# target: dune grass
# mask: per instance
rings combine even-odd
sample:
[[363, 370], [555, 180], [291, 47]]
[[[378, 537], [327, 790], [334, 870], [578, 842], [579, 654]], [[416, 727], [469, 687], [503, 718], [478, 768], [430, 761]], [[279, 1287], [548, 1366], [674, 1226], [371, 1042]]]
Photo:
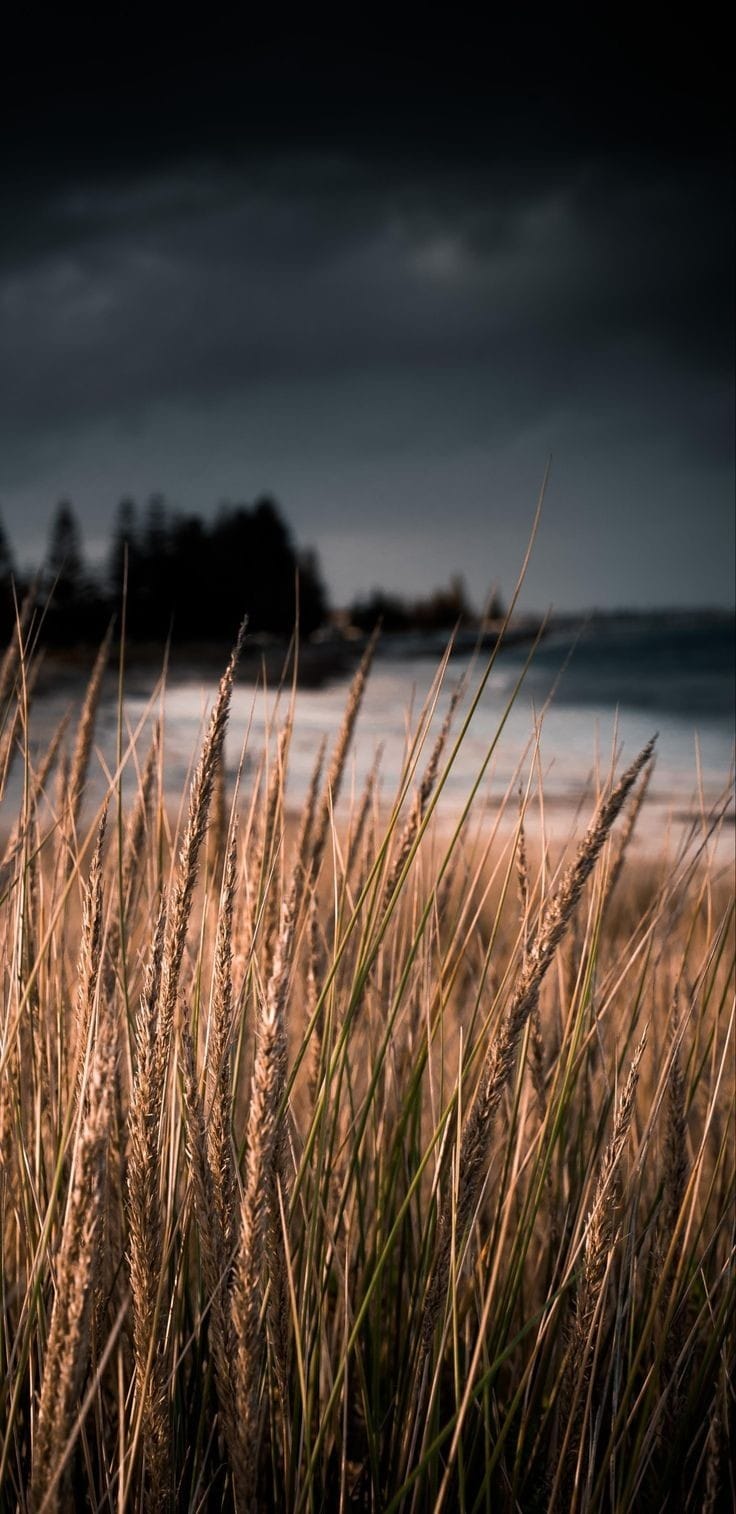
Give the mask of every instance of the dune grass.
[[[105, 643], [75, 731], [65, 726], [41, 754], [31, 742], [35, 622], [26, 610], [2, 666], [2, 788], [12, 762], [24, 770], [20, 813], [2, 817], [0, 1073], [0, 1509], [451, 1510], [717, 1509], [735, 1498], [728, 1452], [734, 1361], [734, 902], [714, 847], [719, 812], [642, 868], [631, 847], [657, 752], [653, 744], [598, 780], [587, 817], [564, 850], [546, 845], [535, 750], [521, 766], [521, 789], [478, 805], [481, 771], [461, 812], [445, 812], [442, 789], [489, 670], [435, 719], [446, 659], [412, 731], [398, 793], [379, 803], [377, 774], [346, 804], [348, 754], [375, 644], [367, 646], [332, 753], [315, 752], [315, 774], [299, 817], [286, 810], [293, 703], [275, 714], [270, 749], [235, 779], [224, 772], [223, 745], [241, 637], [223, 676], [179, 819], [171, 815], [164, 732], [130, 739], [120, 716], [117, 765], [98, 813], [86, 799]], [[135, 794], [123, 800], [123, 777], [134, 772]]]

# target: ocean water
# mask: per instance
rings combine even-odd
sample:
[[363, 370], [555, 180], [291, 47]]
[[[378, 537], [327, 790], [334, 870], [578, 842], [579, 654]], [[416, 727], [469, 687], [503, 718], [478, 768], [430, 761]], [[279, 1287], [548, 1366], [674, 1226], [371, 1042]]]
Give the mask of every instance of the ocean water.
[[[657, 731], [657, 761], [639, 844], [659, 847], [664, 837], [728, 797], [734, 756], [734, 620], [726, 616], [679, 615], [593, 620], [581, 630], [559, 627], [539, 645], [527, 668], [528, 646], [511, 647], [499, 654], [483, 688], [444, 787], [440, 805], [449, 818], [457, 813], [483, 768], [476, 804], [492, 815], [508, 792], [530, 780], [534, 797], [529, 821], [539, 814], [538, 791], [543, 790], [545, 832], [566, 834], [583, 823], [614, 760], [620, 770]], [[487, 657], [453, 656], [438, 688], [433, 658], [411, 654], [397, 641], [376, 658], [363, 703], [340, 800], [343, 813], [358, 793], [379, 749], [381, 753], [381, 800], [392, 803], [410, 747], [429, 704], [431, 717], [416, 771], [420, 774], [456, 683], [465, 679], [464, 693], [456, 714], [450, 749], [484, 676]], [[194, 676], [174, 682], [156, 704], [139, 688], [125, 700], [125, 721], [142, 761], [153, 715], [163, 713], [170, 798], [178, 798], [196, 753], [216, 684]], [[289, 766], [288, 803], [297, 809], [304, 797], [320, 739], [334, 737], [344, 709], [350, 678], [340, 678], [318, 689], [298, 689]], [[225, 758], [231, 777], [243, 759], [243, 784], [246, 794], [270, 737], [286, 713], [289, 691], [277, 696], [240, 681], [234, 692]], [[105, 771], [114, 771], [117, 712], [111, 695], [101, 708], [94, 765], [96, 789], [101, 793]], [[33, 718], [33, 738], [41, 747], [69, 699], [67, 692], [50, 693], [38, 701]], [[733, 845], [733, 808], [719, 837], [726, 856]]]
[[[448, 814], [458, 811], [493, 747], [477, 800], [493, 810], [508, 789], [526, 781], [533, 766], [533, 784], [542, 783], [548, 827], [569, 826], [571, 806], [591, 804], [597, 783], [607, 774], [614, 756], [625, 764], [658, 731], [656, 770], [650, 793], [647, 822], [654, 841], [660, 827], [683, 822], [728, 791], [734, 754], [734, 623], [725, 617], [627, 618], [590, 623], [582, 632], [558, 630], [540, 645], [527, 669], [528, 647], [509, 648], [496, 659], [445, 784], [441, 803]], [[484, 675], [485, 659], [458, 655], [449, 662], [439, 691], [431, 658], [402, 655], [400, 643], [376, 659], [365, 696], [341, 798], [343, 811], [361, 787], [380, 747], [383, 799], [390, 804], [428, 700], [433, 712], [417, 771], [421, 772], [457, 681], [465, 678], [466, 690], [452, 729], [457, 734]], [[289, 801], [297, 808], [306, 790], [320, 738], [334, 736], [343, 713], [349, 680], [343, 678], [322, 688], [298, 690], [289, 767]], [[286, 713], [287, 695], [279, 703], [250, 686], [237, 685], [226, 752], [231, 772], [246, 751], [245, 784], [265, 745], [266, 733]], [[167, 746], [175, 788], [184, 777], [212, 693], [194, 681], [171, 687], [165, 699]], [[128, 717], [136, 723], [144, 716], [145, 700], [130, 700]]]

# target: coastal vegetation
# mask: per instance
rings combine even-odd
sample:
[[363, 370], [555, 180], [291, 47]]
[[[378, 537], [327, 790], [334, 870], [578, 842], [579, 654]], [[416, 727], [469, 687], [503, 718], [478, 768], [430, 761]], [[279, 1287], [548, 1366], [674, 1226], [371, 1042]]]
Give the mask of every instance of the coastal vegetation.
[[[159, 647], [167, 639], [175, 645], [226, 645], [243, 604], [249, 605], [249, 631], [289, 639], [296, 626], [304, 639], [331, 622], [331, 604], [315, 550], [299, 549], [277, 503], [267, 496], [250, 505], [223, 505], [210, 519], [173, 510], [156, 494], [142, 511], [130, 499], [120, 502], [105, 558], [92, 565], [87, 559], [77, 515], [68, 500], [60, 503], [52, 519], [43, 562], [23, 572], [18, 569], [7, 534], [0, 520], [0, 636], [11, 637], [19, 601], [32, 587], [45, 615], [44, 642], [49, 647], [64, 650], [97, 645], [125, 598], [127, 643]], [[369, 634], [380, 620], [386, 632], [449, 630], [458, 625], [478, 626], [478, 614], [469, 603], [462, 580], [456, 576], [445, 587], [411, 599], [377, 589], [348, 606], [337, 622], [352, 630]], [[496, 620], [503, 611], [498, 593], [492, 596], [486, 611]]]
[[299, 814], [288, 807], [290, 753], [298, 737], [290, 681], [275, 696], [265, 746], [227, 770], [223, 745], [245, 629], [238, 634], [179, 804], [170, 803], [165, 728], [128, 729], [123, 719], [124, 650], [120, 653], [117, 757], [98, 805], [89, 785], [108, 637], [103, 641], [76, 725], [65, 719], [44, 750], [32, 741], [34, 675], [45, 625], [30, 601], [21, 609], [0, 670], [0, 795], [14, 766], [23, 778], [19, 811], [2, 815], [0, 1059], [0, 1508], [27, 1510], [428, 1510], [716, 1510], [735, 1493], [728, 1447], [732, 1423], [735, 1328], [734, 901], [716, 846], [728, 796], [641, 864], [633, 851], [657, 754], [656, 740], [597, 771], [564, 848], [547, 844], [537, 730], [510, 786], [489, 808], [477, 795], [495, 746], [483, 753], [460, 809], [444, 809], [447, 782], [498, 653], [474, 665], [439, 721], [436, 702], [453, 669], [443, 657], [425, 707], [408, 715], [405, 763], [395, 793], [381, 793], [379, 766], [350, 798], [349, 754], [376, 644], [369, 640], [331, 748], [316, 746], [312, 782]]

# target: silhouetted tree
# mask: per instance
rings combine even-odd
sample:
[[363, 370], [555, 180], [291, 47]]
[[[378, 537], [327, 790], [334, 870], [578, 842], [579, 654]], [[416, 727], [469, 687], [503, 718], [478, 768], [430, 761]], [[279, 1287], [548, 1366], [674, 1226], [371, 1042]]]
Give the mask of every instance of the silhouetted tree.
[[160, 494], [153, 494], [147, 504], [145, 531], [145, 548], [147, 555], [155, 559], [162, 559], [166, 552], [168, 534], [166, 508], [164, 497]]
[[223, 507], [213, 523], [169, 511], [161, 495], [153, 495], [140, 522], [133, 501], [126, 499], [119, 504], [102, 583], [98, 585], [85, 572], [81, 536], [73, 511], [66, 501], [59, 506], [52, 525], [44, 578], [50, 641], [62, 645], [98, 637], [111, 613], [119, 610], [127, 571], [126, 634], [134, 641], [160, 641], [170, 633], [176, 641], [229, 640], [243, 613], [248, 613], [251, 630], [288, 635], [294, 630], [298, 592], [301, 633], [307, 635], [325, 620], [326, 595], [315, 553], [297, 551], [288, 528], [273, 500], [264, 497], [251, 506]]
[[247, 610], [251, 630], [287, 635], [294, 629], [296, 614], [296, 584], [298, 575], [301, 631], [307, 635], [324, 621], [326, 596], [314, 554], [297, 555], [290, 533], [273, 500], [264, 497], [251, 508], [245, 506], [223, 507], [209, 532], [208, 579], [210, 599], [209, 615], [221, 634], [226, 634], [237, 605]]
[[69, 646], [78, 643], [93, 644], [99, 640], [104, 631], [109, 614], [109, 603], [98, 587], [86, 574], [80, 528], [70, 504], [64, 500], [58, 507], [51, 525], [44, 577], [46, 597], [45, 639], [52, 644]]
[[350, 620], [358, 628], [369, 634], [380, 621], [383, 630], [388, 633], [405, 631], [411, 627], [412, 620], [410, 608], [398, 596], [387, 594], [375, 588], [368, 598], [356, 601], [350, 608]]
[[425, 600], [419, 600], [414, 603], [412, 614], [413, 623], [418, 629], [431, 630], [450, 630], [459, 623], [468, 622], [472, 617], [472, 611], [467, 599], [464, 582], [460, 576], [456, 575], [450, 581], [448, 587], [438, 589]]
[[174, 603], [175, 574], [172, 570], [169, 523], [165, 502], [162, 496], [158, 494], [148, 499], [143, 526], [137, 537], [135, 556], [128, 578], [128, 628], [131, 636], [138, 639], [159, 641], [168, 635]]
[[137, 587], [137, 532], [136, 509], [134, 502], [126, 498], [121, 501], [118, 508], [108, 560], [107, 581], [109, 589], [114, 601], [118, 604], [122, 596], [127, 572], [127, 580], [129, 597], [133, 598], [132, 589]]
[[211, 540], [201, 520], [195, 516], [175, 519], [168, 529], [168, 558], [171, 574], [171, 608], [174, 618], [174, 633], [177, 639], [202, 639], [208, 637], [208, 625], [212, 611], [212, 603], [217, 591], [217, 584], [211, 572]]
[[300, 631], [304, 635], [309, 635], [325, 622], [328, 607], [326, 591], [317, 554], [312, 548], [301, 552], [298, 562]]
[[498, 589], [494, 589], [491, 594], [485, 610], [486, 618], [490, 620], [499, 620], [503, 619], [506, 613], [505, 605], [501, 595]]
[[59, 504], [51, 526], [47, 556], [47, 578], [57, 604], [74, 601], [81, 594], [84, 578], [81, 533], [75, 516], [69, 503], [64, 501]]
[[14, 568], [12, 553], [1, 516], [0, 519], [0, 632], [3, 642], [7, 641], [12, 632], [15, 616], [15, 608], [13, 590]]
[[409, 601], [375, 590], [369, 599], [356, 601], [350, 608], [350, 617], [354, 625], [368, 632], [380, 619], [385, 631], [417, 630], [422, 631], [451, 631], [456, 625], [474, 621], [474, 614], [467, 598], [462, 577], [454, 576], [446, 588], [439, 588], [426, 598]]
[[274, 503], [269, 497], [256, 502], [253, 514], [253, 555], [250, 590], [254, 616], [263, 629], [286, 631], [294, 625], [296, 606], [296, 560], [288, 530], [279, 516]]
[[12, 554], [2, 518], [0, 515], [0, 582], [4, 582], [12, 577], [13, 571], [13, 563]]

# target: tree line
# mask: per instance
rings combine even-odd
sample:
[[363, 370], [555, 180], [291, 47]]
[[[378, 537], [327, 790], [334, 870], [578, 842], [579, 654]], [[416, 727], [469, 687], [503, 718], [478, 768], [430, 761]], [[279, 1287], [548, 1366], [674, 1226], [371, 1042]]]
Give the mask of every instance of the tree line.
[[[327, 622], [331, 611], [316, 552], [298, 549], [275, 501], [264, 496], [251, 505], [223, 506], [211, 521], [172, 511], [161, 496], [153, 496], [142, 510], [130, 499], [120, 503], [104, 562], [93, 570], [86, 558], [80, 525], [70, 502], [61, 502], [52, 519], [45, 558], [39, 567], [25, 574], [18, 573], [10, 544], [0, 519], [0, 636], [9, 639], [19, 603], [31, 586], [44, 620], [43, 643], [57, 647], [96, 644], [125, 604], [126, 638], [135, 643], [205, 643], [230, 640], [245, 609], [251, 631], [289, 637], [298, 621], [301, 637], [307, 637]], [[369, 633], [379, 621], [385, 632], [448, 630], [459, 624], [474, 624], [477, 619], [459, 577], [424, 597], [407, 600], [379, 589], [354, 601], [341, 618], [359, 630]], [[492, 616], [502, 612], [497, 595], [486, 613]]]
[[171, 511], [161, 496], [154, 496], [142, 511], [130, 499], [120, 503], [105, 562], [94, 572], [86, 561], [80, 525], [70, 502], [61, 502], [52, 520], [45, 559], [37, 570], [24, 576], [17, 573], [8, 539], [0, 521], [0, 618], [6, 639], [15, 619], [15, 604], [32, 585], [44, 617], [44, 642], [55, 647], [97, 642], [125, 599], [126, 636], [135, 642], [158, 642], [169, 636], [176, 642], [229, 640], [246, 607], [251, 631], [289, 636], [298, 620], [302, 635], [308, 635], [324, 623], [329, 607], [316, 553], [298, 550], [274, 500], [263, 496], [252, 505], [224, 506], [212, 521]]

